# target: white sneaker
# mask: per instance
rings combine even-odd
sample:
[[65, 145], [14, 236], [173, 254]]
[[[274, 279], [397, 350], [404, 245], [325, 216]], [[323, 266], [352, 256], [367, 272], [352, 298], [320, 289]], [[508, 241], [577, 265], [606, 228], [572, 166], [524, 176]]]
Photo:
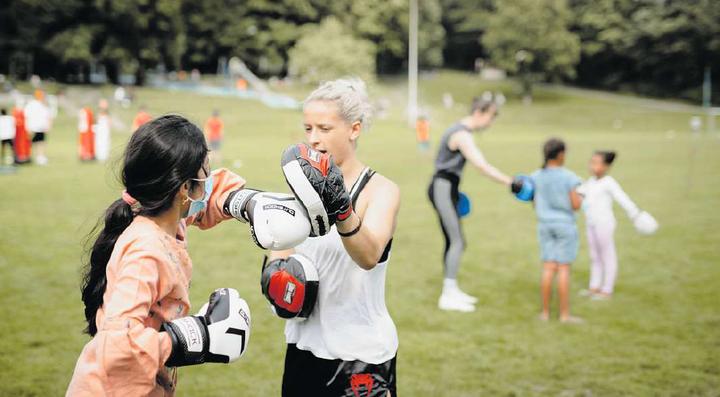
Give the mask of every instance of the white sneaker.
[[608, 301], [612, 299], [612, 295], [608, 294], [601, 293], [597, 294], [594, 294], [591, 298], [592, 301]]
[[457, 291], [456, 289], [456, 294], [463, 300], [469, 303], [474, 305], [478, 302], [478, 298], [474, 296], [470, 295], [459, 289]]
[[36, 160], [37, 164], [43, 166], [48, 164], [48, 160], [47, 157], [43, 156], [38, 156]]
[[449, 285], [445, 284], [442, 290], [442, 294], [454, 297], [460, 300], [475, 305], [479, 299], [464, 292], [458, 287], [456, 283]]
[[448, 311], [471, 312], [475, 312], [475, 306], [467, 301], [461, 299], [458, 295], [452, 294], [442, 294], [438, 302], [438, 309]]

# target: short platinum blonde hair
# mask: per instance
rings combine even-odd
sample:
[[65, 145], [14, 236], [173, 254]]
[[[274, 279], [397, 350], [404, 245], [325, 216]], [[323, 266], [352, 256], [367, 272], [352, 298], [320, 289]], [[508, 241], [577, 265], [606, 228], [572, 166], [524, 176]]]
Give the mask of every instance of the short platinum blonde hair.
[[372, 114], [372, 107], [367, 94], [366, 84], [362, 79], [355, 77], [347, 77], [321, 83], [319, 87], [309, 94], [303, 103], [305, 107], [309, 103], [315, 101], [327, 101], [335, 103], [338, 107], [340, 116], [349, 124], [360, 122], [363, 130], [367, 130], [370, 127]]

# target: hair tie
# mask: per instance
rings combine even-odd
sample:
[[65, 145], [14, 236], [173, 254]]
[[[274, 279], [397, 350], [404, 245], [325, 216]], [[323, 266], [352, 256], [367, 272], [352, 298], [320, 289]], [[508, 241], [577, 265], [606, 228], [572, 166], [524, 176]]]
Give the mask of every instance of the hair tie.
[[138, 203], [138, 201], [130, 195], [127, 191], [128, 190], [124, 190], [122, 193], [121, 197], [123, 201], [127, 204], [132, 207]]
[[128, 190], [124, 190], [122, 193], [121, 197], [123, 201], [131, 207], [131, 212], [132, 210], [133, 215], [135, 215], [139, 213], [141, 209], [141, 204], [126, 191]]

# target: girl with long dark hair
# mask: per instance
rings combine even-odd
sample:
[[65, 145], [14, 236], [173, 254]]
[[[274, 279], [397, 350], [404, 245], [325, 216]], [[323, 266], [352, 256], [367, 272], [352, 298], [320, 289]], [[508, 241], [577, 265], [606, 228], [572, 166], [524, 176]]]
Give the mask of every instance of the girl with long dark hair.
[[[195, 225], [204, 230], [232, 217], [253, 224], [253, 215], [246, 206], [254, 203], [257, 192], [242, 189], [246, 181], [226, 169], [209, 171], [208, 152], [202, 130], [181, 116], [170, 115], [158, 118], [140, 127], [132, 136], [125, 151], [122, 174], [125, 192], [106, 209], [103, 225], [93, 244], [82, 288], [82, 299], [85, 305], [86, 332], [94, 338], [86, 344], [77, 362], [67, 395], [113, 395], [136, 396], [173, 394], [176, 382], [176, 367], [207, 362], [230, 362], [240, 357], [246, 348], [249, 336], [250, 314], [247, 305], [234, 289], [217, 289], [196, 316], [188, 316], [190, 305], [188, 292], [193, 266], [187, 251], [186, 225]], [[292, 245], [308, 236], [309, 224], [299, 228], [299, 238], [285, 245]], [[271, 231], [263, 230], [263, 236], [277, 242]], [[259, 245], [266, 240], [255, 238]], [[271, 219], [262, 224], [274, 224]]]

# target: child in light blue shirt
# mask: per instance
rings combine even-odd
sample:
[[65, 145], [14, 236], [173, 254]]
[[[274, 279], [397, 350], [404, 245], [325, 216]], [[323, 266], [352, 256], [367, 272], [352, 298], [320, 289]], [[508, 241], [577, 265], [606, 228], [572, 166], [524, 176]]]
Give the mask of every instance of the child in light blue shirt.
[[534, 205], [538, 221], [538, 236], [543, 264], [543, 274], [541, 284], [542, 308], [540, 318], [545, 321], [549, 319], [552, 285], [556, 272], [558, 276], [558, 294], [560, 305], [560, 321], [573, 323], [582, 322], [579, 318], [570, 316], [569, 305], [570, 265], [576, 258], [579, 242], [574, 212], [580, 208], [582, 198], [575, 190], [583, 181], [571, 171], [563, 167], [565, 158], [565, 145], [562, 140], [553, 138], [547, 141], [543, 146], [544, 166], [531, 175], [535, 187], [534, 196]]

